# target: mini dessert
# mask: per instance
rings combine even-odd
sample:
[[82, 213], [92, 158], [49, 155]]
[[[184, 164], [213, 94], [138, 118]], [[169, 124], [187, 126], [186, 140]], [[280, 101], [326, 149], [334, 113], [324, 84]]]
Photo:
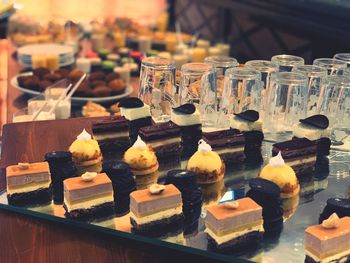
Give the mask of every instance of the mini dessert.
[[225, 172], [225, 165], [218, 154], [212, 150], [211, 146], [203, 140], [198, 141], [198, 148], [197, 152], [192, 155], [188, 162], [187, 166], [187, 170], [194, 171], [197, 175], [197, 183], [202, 184], [207, 184], [214, 183], [223, 179]]
[[98, 143], [104, 155], [113, 152], [123, 152], [130, 147], [129, 130], [129, 123], [124, 117], [118, 116], [111, 116], [111, 117], [96, 121], [92, 122], [92, 129], [94, 137], [98, 142]]
[[126, 214], [129, 212], [130, 198], [130, 193], [136, 190], [136, 184], [131, 171], [130, 167], [126, 163], [119, 161], [105, 161], [103, 164], [103, 170], [111, 180], [113, 185], [114, 195], [115, 209], [117, 216], [121, 216]]
[[35, 206], [39, 205], [50, 204], [52, 200], [51, 185], [51, 180], [49, 166], [47, 162], [39, 162], [35, 163], [20, 163], [6, 167], [7, 195], [9, 205], [20, 206]]
[[157, 158], [154, 152], [151, 147], [146, 145], [139, 136], [137, 140], [133, 145], [133, 146], [128, 149], [124, 154], [123, 160], [130, 166], [133, 173], [136, 178], [137, 189], [143, 189], [147, 188], [151, 185], [157, 183], [158, 177], [158, 170], [159, 166]]
[[298, 176], [304, 176], [308, 174], [312, 174], [314, 170], [316, 159], [317, 146], [315, 142], [310, 140], [306, 138], [298, 138], [291, 140], [273, 144], [272, 155], [275, 156], [280, 152], [286, 164], [292, 167], [292, 168]]
[[196, 182], [197, 175], [191, 171], [181, 170], [172, 170], [167, 173], [165, 184], [172, 184], [176, 186], [180, 190], [183, 204], [182, 209], [184, 217], [184, 236], [189, 237], [198, 234], [198, 221], [201, 213], [202, 203], [202, 193]]
[[327, 200], [327, 203], [325, 207], [320, 215], [319, 219], [319, 223], [321, 223], [330, 216], [331, 216], [331, 214], [335, 213], [341, 218], [346, 216], [350, 216], [350, 199], [342, 198], [331, 198]]
[[86, 172], [99, 172], [102, 170], [102, 166], [101, 162], [102, 160], [102, 156], [100, 148], [97, 141], [91, 137], [91, 135], [84, 129], [81, 134], [78, 135], [76, 140], [70, 145], [69, 150], [72, 153], [73, 159], [77, 167], [77, 174], [80, 175]]
[[143, 103], [140, 99], [134, 97], [122, 99], [119, 103], [121, 114], [123, 116], [129, 121], [129, 132], [131, 143], [134, 143], [136, 140], [138, 135], [139, 129], [143, 127], [152, 125], [152, 120], [150, 112], [150, 106]]
[[181, 106], [173, 109], [171, 115], [171, 121], [180, 127], [181, 134], [183, 145], [183, 153], [184, 157], [188, 157], [192, 155], [196, 151], [197, 147], [197, 143], [202, 137], [202, 129], [199, 110], [192, 104], [185, 104]]
[[276, 156], [271, 158], [269, 162], [261, 171], [258, 177], [271, 181], [278, 185], [281, 191], [281, 198], [286, 198], [294, 196], [298, 194], [300, 190], [300, 186], [298, 180], [294, 171], [290, 166], [286, 165], [280, 153]]
[[182, 235], [183, 221], [184, 219], [182, 211], [182, 201], [180, 192], [173, 184], [165, 185], [161, 185], [153, 184], [147, 189], [135, 191], [130, 194], [130, 219], [132, 226], [131, 230], [133, 233], [151, 237], [165, 237]]
[[283, 206], [282, 201], [280, 197], [280, 188], [274, 183], [264, 179], [256, 178], [249, 181], [250, 190], [247, 192], [246, 196], [252, 199], [261, 206], [263, 210], [262, 214], [264, 222], [264, 228], [265, 232], [264, 235], [271, 235], [280, 234], [283, 228]]
[[244, 152], [247, 160], [249, 162], [259, 163], [262, 162], [261, 148], [263, 139], [264, 139], [264, 135], [262, 131], [262, 121], [259, 117], [259, 112], [252, 110], [248, 110], [237, 114], [230, 120], [230, 125], [232, 129], [237, 129], [243, 133], [245, 137], [245, 148]]
[[53, 151], [45, 154], [45, 160], [48, 162], [50, 169], [52, 184], [52, 192], [54, 204], [63, 204], [63, 180], [76, 176], [76, 168], [74, 163], [72, 160], [72, 155], [70, 152], [62, 151]]
[[113, 191], [112, 182], [105, 173], [98, 174], [94, 172], [87, 172], [82, 175], [83, 176], [71, 178], [64, 180], [64, 202], [65, 216], [68, 218], [81, 221], [99, 224], [103, 226], [109, 226], [114, 225], [114, 218], [115, 216]]
[[329, 155], [331, 143], [331, 141], [329, 138], [331, 133], [331, 129], [329, 127], [329, 121], [327, 117], [323, 115], [314, 115], [305, 119], [301, 119], [299, 123], [293, 126], [293, 136], [297, 138], [306, 138], [313, 141], [317, 144], [317, 156], [324, 155]]
[[229, 165], [237, 163], [241, 163], [245, 158], [244, 150], [245, 148], [245, 136], [239, 130], [235, 129], [224, 130], [211, 132], [203, 132], [203, 138], [207, 143], [211, 145], [213, 149], [217, 152], [222, 159], [224, 161], [225, 165]]
[[350, 259], [350, 217], [346, 217], [340, 218], [334, 213], [327, 219], [322, 222], [322, 224], [308, 227], [305, 231], [304, 244], [306, 257], [305, 262], [348, 262]]
[[144, 127], [139, 130], [139, 134], [141, 138], [146, 144], [151, 145], [157, 156], [159, 162], [169, 162], [177, 164], [180, 162], [180, 157], [182, 146], [181, 140], [180, 129], [177, 125], [170, 121], [169, 122], [163, 123], [153, 124], [152, 126], [148, 126]]
[[208, 249], [210, 250], [224, 253], [237, 251], [247, 247], [254, 247], [254, 245], [258, 244], [262, 237], [264, 229], [263, 226], [262, 207], [260, 206], [250, 198], [243, 198], [238, 200], [210, 206], [207, 209], [207, 214], [205, 218], [205, 223], [208, 242]]
[[88, 101], [86, 105], [84, 107], [83, 105], [82, 114], [85, 117], [97, 117], [110, 116], [111, 114], [102, 106], [91, 101]]

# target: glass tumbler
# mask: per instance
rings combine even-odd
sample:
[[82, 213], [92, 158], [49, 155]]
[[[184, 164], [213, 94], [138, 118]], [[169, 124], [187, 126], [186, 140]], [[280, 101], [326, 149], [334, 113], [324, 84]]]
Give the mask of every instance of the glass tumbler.
[[185, 63], [181, 68], [180, 84], [179, 89], [178, 106], [187, 103], [199, 103], [199, 110], [201, 114], [202, 122], [202, 126], [213, 126], [215, 123], [215, 117], [217, 113], [217, 99], [216, 76], [214, 67], [211, 65], [203, 63]]
[[171, 109], [175, 106], [175, 73], [176, 67], [174, 61], [165, 58], [155, 57], [148, 57], [143, 59], [141, 64], [140, 79], [139, 93], [138, 97], [146, 104], [150, 106], [152, 116], [156, 122], [165, 122], [170, 120]]
[[282, 54], [284, 55], [276, 55], [271, 58], [271, 60], [272, 64], [278, 67], [278, 71], [283, 72], [291, 72], [293, 68], [294, 67], [302, 65], [304, 65], [304, 59], [301, 57], [292, 55], [288, 55]]
[[339, 53], [335, 54], [333, 58], [339, 60], [343, 61], [347, 63], [347, 66], [349, 69], [350, 65], [350, 53]]
[[300, 66], [293, 68], [293, 72], [302, 74], [306, 74], [308, 78], [308, 89], [307, 112], [307, 116], [311, 116], [316, 114], [318, 113], [319, 105], [321, 97], [320, 97], [322, 85], [322, 83], [327, 75], [327, 70], [324, 68], [318, 66], [312, 65], [302, 65], [304, 66]]
[[261, 97], [262, 85], [261, 76], [260, 72], [254, 69], [247, 67], [239, 67], [233, 68], [227, 70], [225, 74], [224, 85], [224, 89], [221, 102], [220, 109], [220, 115], [218, 119], [218, 126], [221, 128], [226, 128], [227, 125], [229, 125], [229, 118], [233, 113], [237, 113], [251, 109], [252, 110], [260, 111], [261, 103]]
[[308, 92], [307, 87], [308, 80], [307, 75], [293, 72], [275, 72], [271, 74], [269, 90], [267, 97], [266, 110], [264, 120], [264, 130], [269, 133], [274, 134], [280, 132], [289, 131], [294, 123], [298, 123], [300, 119], [305, 118], [306, 114], [307, 100], [307, 96]]
[[343, 68], [344, 70], [347, 66], [347, 63], [341, 60], [329, 58], [318, 58], [313, 61], [313, 65], [319, 66], [327, 69], [328, 75], [342, 75], [343, 73]]

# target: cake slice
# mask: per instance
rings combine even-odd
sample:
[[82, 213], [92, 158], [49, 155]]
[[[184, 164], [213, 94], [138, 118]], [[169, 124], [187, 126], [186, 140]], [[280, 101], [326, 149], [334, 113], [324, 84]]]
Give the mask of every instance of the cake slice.
[[105, 118], [101, 120], [95, 121], [92, 124], [92, 129], [94, 137], [97, 141], [103, 153], [109, 152], [120, 151], [124, 151], [130, 146], [129, 131], [129, 121], [125, 118], [121, 116], [113, 116], [111, 117]]
[[6, 168], [7, 194], [8, 202], [10, 205], [21, 206], [35, 206], [47, 204], [51, 203], [52, 199], [51, 186], [51, 180], [49, 166], [47, 162], [37, 162], [35, 163], [19, 163], [16, 165], [11, 165]]
[[150, 111], [150, 106], [145, 104], [139, 99], [135, 97], [126, 98], [121, 100], [119, 104], [121, 115], [125, 117], [129, 122], [129, 133], [131, 144], [133, 144], [136, 140], [138, 135], [139, 129], [143, 127], [152, 125], [152, 119]]
[[322, 224], [308, 227], [305, 232], [304, 243], [306, 257], [305, 262], [349, 262], [350, 258], [350, 217], [346, 217], [340, 218], [334, 213], [327, 219], [322, 222]]
[[296, 174], [299, 176], [312, 173], [314, 169], [317, 157], [316, 158], [317, 146], [315, 141], [311, 141], [306, 138], [298, 138], [291, 140], [273, 144], [272, 155], [275, 156], [280, 152], [286, 164], [292, 167]]
[[245, 138], [243, 133], [236, 129], [227, 129], [229, 130], [224, 130], [209, 132], [203, 132], [203, 138], [212, 148], [216, 152], [217, 152], [226, 165], [242, 162], [245, 158], [244, 150], [245, 146]]
[[147, 126], [140, 129], [139, 134], [141, 138], [146, 144], [150, 145], [156, 154], [157, 158], [159, 162], [166, 162], [170, 161], [175, 163], [179, 163], [182, 146], [182, 141], [181, 139], [180, 128], [174, 123], [170, 121], [169, 122], [153, 124], [152, 126]]
[[184, 218], [182, 211], [182, 202], [181, 193], [173, 184], [165, 185], [161, 185], [153, 184], [147, 189], [135, 191], [130, 194], [130, 218], [132, 226], [132, 232], [138, 234], [146, 236], [154, 237], [175, 236], [182, 232]]
[[208, 241], [208, 249], [220, 252], [233, 252], [239, 249], [249, 247], [253, 247], [261, 240], [264, 230], [263, 226], [262, 207], [250, 198], [243, 198], [236, 201], [213, 205], [208, 207], [205, 222], [206, 230]]
[[112, 182], [105, 173], [98, 174], [91, 172], [87, 172], [81, 176], [64, 180], [64, 202], [65, 216], [68, 218], [80, 221], [95, 223], [98, 223], [104, 226], [109, 226], [114, 224], [115, 211], [114, 210], [114, 202]]

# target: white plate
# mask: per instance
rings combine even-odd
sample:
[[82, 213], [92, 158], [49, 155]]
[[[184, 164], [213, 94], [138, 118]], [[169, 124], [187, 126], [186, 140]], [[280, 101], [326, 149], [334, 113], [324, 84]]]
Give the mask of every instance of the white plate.
[[[72, 104], [78, 106], [85, 105], [88, 101], [92, 101], [96, 103], [103, 104], [111, 103], [116, 102], [116, 101], [128, 96], [132, 93], [133, 89], [133, 88], [130, 84], [126, 89], [124, 93], [119, 95], [104, 97], [95, 98], [93, 97], [72, 97]], [[37, 96], [41, 94], [40, 92], [24, 88], [19, 86], [17, 81], [17, 77], [20, 76], [25, 76], [32, 75], [32, 72], [27, 73], [19, 74], [13, 77], [10, 82], [11, 86], [21, 91], [26, 94], [27, 94], [31, 97], [33, 97]]]

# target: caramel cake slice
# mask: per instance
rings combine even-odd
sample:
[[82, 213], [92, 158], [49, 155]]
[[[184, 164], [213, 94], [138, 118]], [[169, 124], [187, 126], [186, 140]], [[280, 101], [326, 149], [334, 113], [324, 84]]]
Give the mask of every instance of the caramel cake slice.
[[97, 141], [103, 153], [113, 151], [124, 151], [130, 146], [129, 131], [129, 121], [125, 118], [121, 116], [112, 116], [92, 123], [92, 129], [94, 137]]
[[151, 126], [147, 126], [140, 129], [139, 134], [142, 140], [147, 144], [152, 146], [152, 148], [156, 154], [158, 161], [165, 161], [172, 160], [173, 163], [175, 160], [180, 161], [180, 157], [182, 146], [182, 141], [181, 139], [180, 128], [174, 123], [170, 121], [169, 122], [154, 124]]
[[287, 165], [291, 166], [297, 175], [304, 175], [313, 172], [316, 162], [317, 156], [316, 157], [317, 149], [317, 145], [315, 141], [311, 141], [306, 138], [297, 138], [292, 140], [286, 141], [279, 143], [273, 144], [272, 155], [275, 156], [280, 152]]
[[47, 162], [39, 162], [35, 163], [20, 163], [17, 165], [11, 165], [6, 168], [7, 190], [7, 196], [9, 205], [22, 206], [34, 206], [47, 204], [51, 203], [52, 199], [51, 186], [51, 178], [50, 173], [49, 166]]
[[153, 184], [147, 189], [135, 191], [130, 194], [130, 218], [132, 226], [131, 232], [142, 235], [152, 237], [177, 236], [182, 232], [184, 218], [182, 211], [182, 200], [181, 193], [173, 184], [165, 185], [161, 185]]
[[308, 227], [305, 232], [304, 243], [306, 257], [305, 262], [349, 262], [350, 258], [350, 217], [346, 217], [340, 218], [334, 212], [328, 219], [323, 221], [322, 224]]
[[112, 224], [115, 216], [114, 205], [114, 200], [112, 183], [108, 176], [104, 173], [99, 174], [92, 172], [87, 172], [79, 177], [71, 178], [64, 180], [64, 202], [65, 216], [68, 218], [80, 221], [89, 222], [97, 222], [103, 225]]
[[206, 230], [208, 241], [208, 249], [214, 251], [226, 253], [227, 252], [234, 252], [240, 249], [249, 247], [253, 248], [261, 240], [264, 230], [263, 226], [262, 207], [250, 198], [243, 198], [235, 201], [212, 205], [208, 207], [205, 222]]
[[210, 132], [203, 132], [203, 138], [212, 148], [216, 152], [217, 152], [226, 165], [243, 162], [245, 158], [244, 150], [245, 148], [245, 137], [243, 133], [236, 129], [229, 129], [225, 130]]

